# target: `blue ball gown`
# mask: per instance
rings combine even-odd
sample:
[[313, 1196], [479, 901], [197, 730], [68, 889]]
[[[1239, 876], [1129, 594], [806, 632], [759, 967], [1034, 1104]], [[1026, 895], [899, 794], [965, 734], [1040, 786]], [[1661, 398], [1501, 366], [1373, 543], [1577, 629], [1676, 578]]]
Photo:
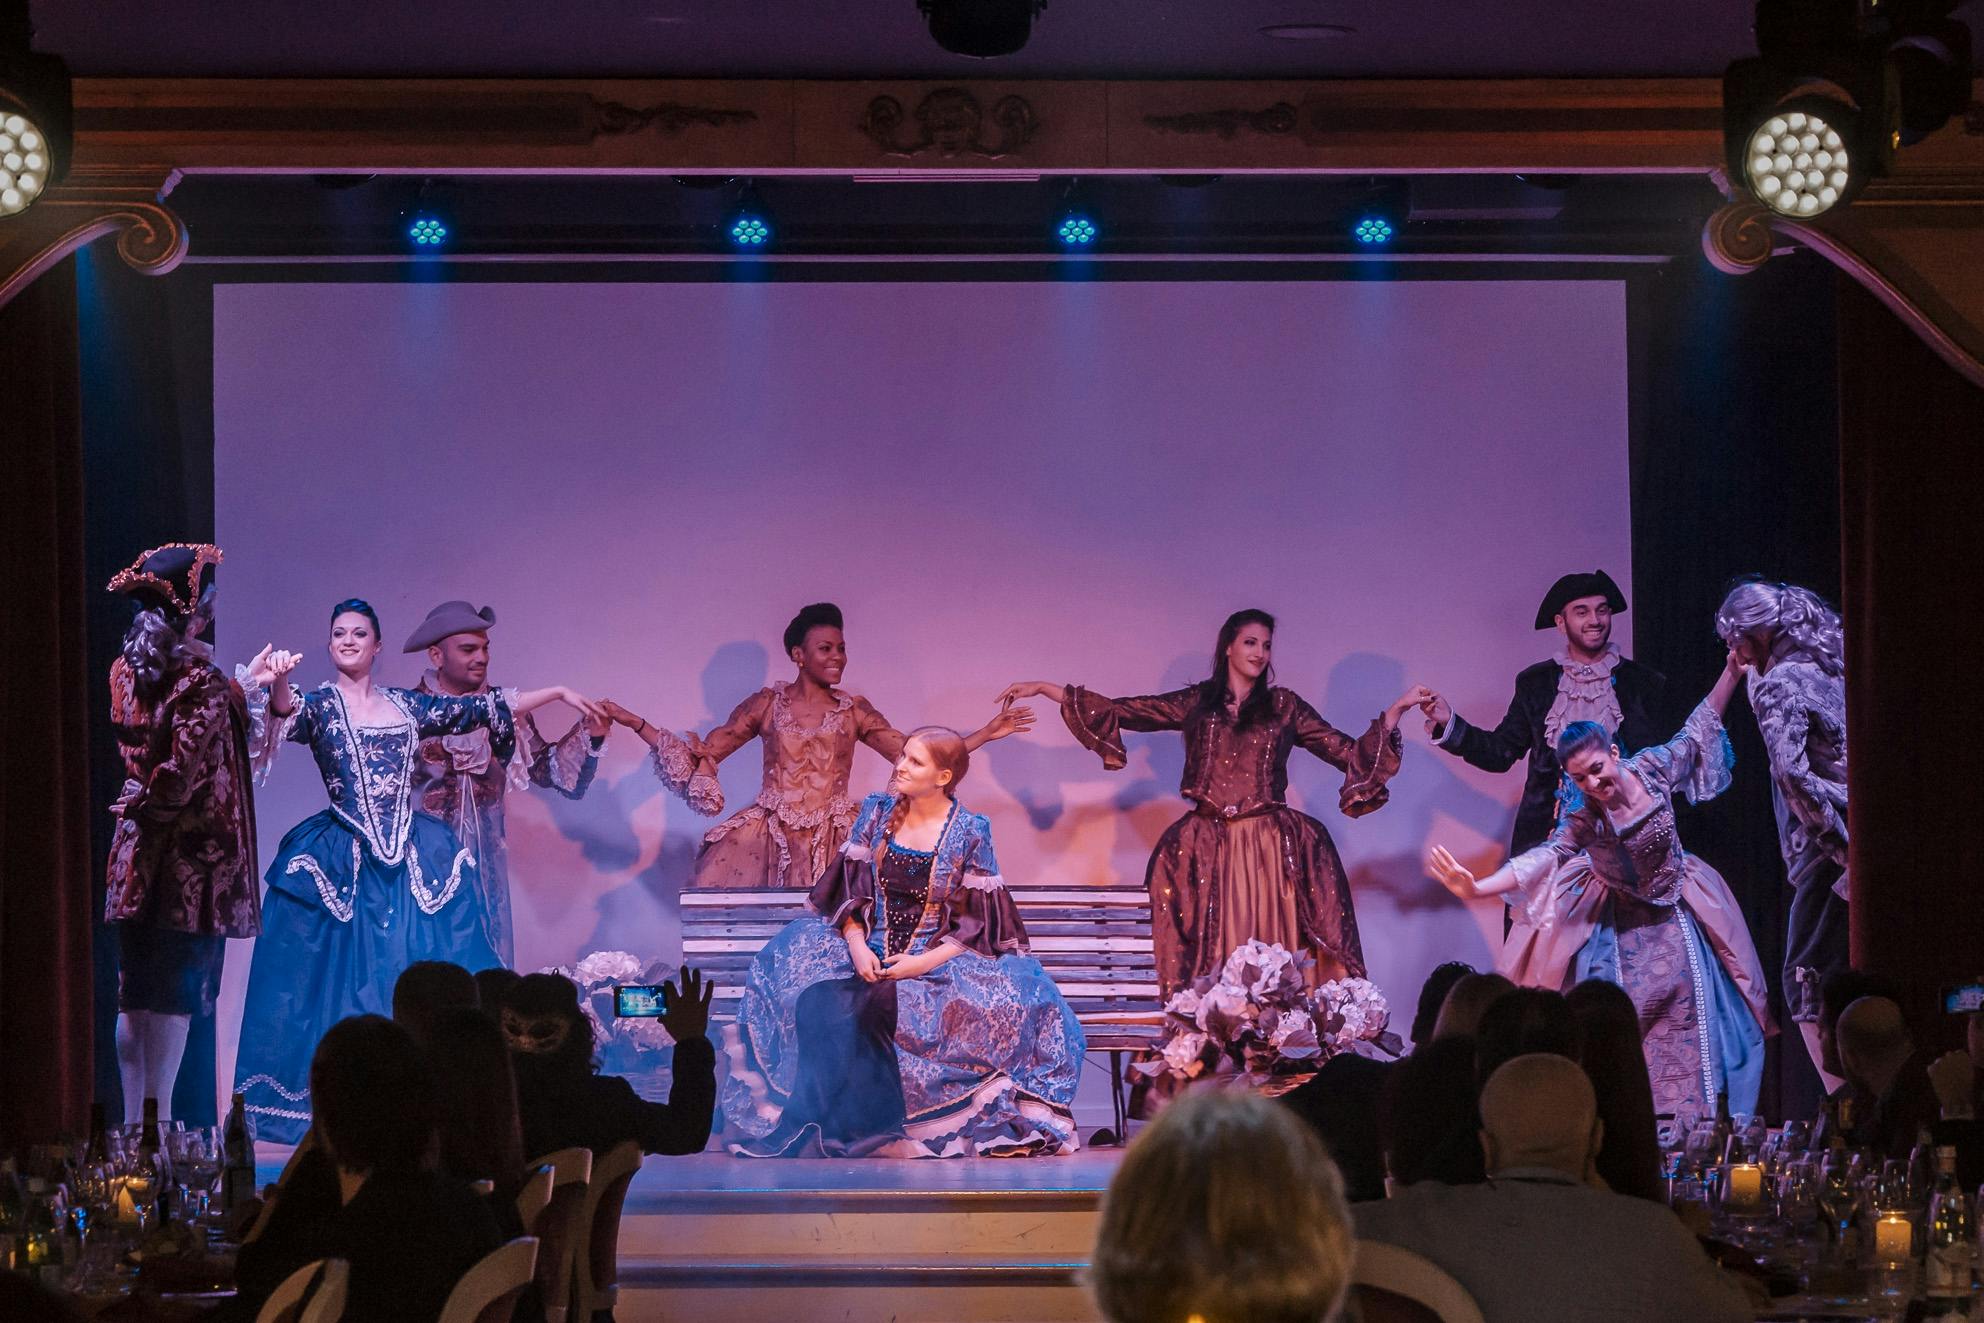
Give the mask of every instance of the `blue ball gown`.
[[398, 716], [382, 726], [355, 723], [336, 685], [327, 683], [305, 696], [292, 689], [293, 715], [278, 723], [264, 722], [251, 741], [264, 773], [283, 739], [310, 746], [331, 804], [287, 832], [267, 872], [262, 931], [254, 951], [235, 1075], [259, 1139], [294, 1144], [310, 1126], [309, 1068], [318, 1040], [329, 1026], [353, 1014], [391, 1014], [393, 984], [410, 964], [443, 959], [477, 971], [500, 963], [485, 934], [475, 859], [443, 821], [413, 808], [412, 784], [420, 739], [487, 728], [498, 741], [515, 738], [508, 696], [497, 690], [462, 697], [395, 688], [382, 689]]
[[[893, 846], [885, 834], [894, 799], [874, 794], [865, 800], [847, 842], [809, 896], [815, 914], [793, 921], [765, 945], [751, 967], [738, 1015], [739, 1044], [721, 1099], [732, 1151], [747, 1156], [1015, 1156], [1074, 1152], [1080, 1147], [1071, 1108], [1086, 1046], [1081, 1027], [1050, 976], [1032, 955], [1015, 905], [998, 871], [986, 818], [954, 805], [933, 852]], [[856, 978], [841, 927], [851, 916], [865, 925], [877, 956], [953, 944], [958, 953], [921, 977], [870, 984]]]

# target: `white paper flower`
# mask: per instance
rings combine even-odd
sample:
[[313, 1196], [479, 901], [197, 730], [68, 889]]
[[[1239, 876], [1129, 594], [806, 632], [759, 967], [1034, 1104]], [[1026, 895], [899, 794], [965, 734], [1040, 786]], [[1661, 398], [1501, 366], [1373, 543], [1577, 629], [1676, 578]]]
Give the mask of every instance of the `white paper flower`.
[[1161, 1053], [1166, 1064], [1174, 1074], [1196, 1075], [1203, 1065], [1201, 1058], [1208, 1041], [1208, 1035], [1196, 1032], [1182, 1032], [1172, 1036], [1163, 1046]]
[[1232, 1043], [1256, 1013], [1256, 1009], [1242, 988], [1223, 982], [1215, 985], [1202, 996], [1196, 1012], [1196, 1023], [1223, 1045]]
[[1327, 983], [1317, 991], [1341, 1020], [1340, 1036], [1347, 1040], [1372, 1040], [1384, 1031], [1389, 1021], [1389, 1007], [1382, 993], [1368, 979], [1352, 978]]
[[1318, 1056], [1322, 1050], [1313, 1019], [1306, 1011], [1283, 1011], [1276, 1021], [1269, 1037], [1270, 1044], [1282, 1058], [1304, 1060]]
[[1201, 994], [1197, 989], [1189, 986], [1176, 991], [1163, 1008], [1166, 1013], [1190, 1019], [1195, 1017], [1201, 1003]]
[[600, 984], [628, 982], [639, 978], [645, 967], [644, 962], [629, 953], [618, 951], [597, 951], [579, 961], [573, 972], [575, 980], [584, 988], [590, 988]]

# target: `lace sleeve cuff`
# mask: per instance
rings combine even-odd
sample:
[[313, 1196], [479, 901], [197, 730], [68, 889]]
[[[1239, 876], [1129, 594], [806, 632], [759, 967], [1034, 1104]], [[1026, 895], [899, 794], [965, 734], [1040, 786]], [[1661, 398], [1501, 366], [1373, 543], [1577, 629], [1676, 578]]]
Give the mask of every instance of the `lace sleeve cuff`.
[[1690, 803], [1700, 803], [1718, 796], [1729, 788], [1733, 780], [1734, 750], [1722, 721], [1712, 706], [1706, 700], [1695, 708], [1683, 725], [1681, 737], [1693, 745], [1694, 756], [1673, 788], [1682, 792]]
[[713, 775], [698, 770], [696, 753], [693, 747], [667, 729], [656, 727], [659, 738], [650, 759], [652, 769], [665, 788], [682, 798], [694, 811], [703, 816], [716, 816], [724, 810], [724, 798], [720, 785]]
[[295, 686], [290, 686], [291, 709], [287, 716], [277, 717], [270, 711], [270, 690], [252, 681], [247, 666], [237, 663], [233, 677], [241, 687], [246, 701], [249, 726], [247, 737], [250, 766], [256, 785], [266, 784], [281, 746], [293, 730], [302, 706], [302, 696]]

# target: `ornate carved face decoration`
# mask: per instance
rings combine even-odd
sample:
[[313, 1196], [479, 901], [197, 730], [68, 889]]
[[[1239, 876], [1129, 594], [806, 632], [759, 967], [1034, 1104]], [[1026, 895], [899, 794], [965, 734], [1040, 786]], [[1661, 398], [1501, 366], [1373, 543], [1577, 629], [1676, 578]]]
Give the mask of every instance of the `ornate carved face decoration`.
[[929, 95], [918, 107], [917, 116], [925, 136], [945, 155], [953, 155], [976, 143], [982, 123], [982, 112], [975, 98], [960, 89], [941, 89]]
[[502, 1013], [502, 1031], [512, 1051], [534, 1055], [553, 1055], [562, 1049], [571, 1031], [571, 1020], [560, 1014], [525, 1016], [506, 1008]]

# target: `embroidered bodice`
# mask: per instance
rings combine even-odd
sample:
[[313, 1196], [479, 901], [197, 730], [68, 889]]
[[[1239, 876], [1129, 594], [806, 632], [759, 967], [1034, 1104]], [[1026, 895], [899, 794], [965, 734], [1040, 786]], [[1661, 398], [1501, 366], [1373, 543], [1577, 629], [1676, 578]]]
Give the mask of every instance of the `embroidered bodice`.
[[1072, 684], [1063, 691], [1062, 715], [1072, 733], [1114, 770], [1127, 761], [1120, 731], [1180, 730], [1187, 746], [1180, 794], [1225, 817], [1241, 816], [1285, 803], [1289, 755], [1299, 746], [1345, 773], [1339, 804], [1346, 816], [1358, 816], [1382, 806], [1389, 796], [1385, 784], [1399, 767], [1401, 743], [1396, 729], [1386, 733], [1378, 719], [1356, 740], [1330, 725], [1305, 701], [1288, 689], [1273, 689], [1271, 711], [1263, 718], [1242, 726], [1229, 712], [1204, 705], [1197, 686], [1157, 695], [1112, 699]]
[[507, 693], [499, 689], [468, 696], [437, 695], [399, 688], [381, 688], [399, 718], [382, 725], [361, 725], [354, 720], [342, 694], [332, 682], [306, 694], [291, 688], [292, 714], [254, 741], [258, 773], [265, 779], [277, 744], [283, 740], [309, 745], [335, 814], [362, 838], [373, 855], [388, 866], [402, 862], [414, 810], [412, 790], [418, 740], [428, 737], [453, 735], [487, 727], [501, 743], [516, 738]]
[[1512, 860], [1519, 883], [1526, 888], [1557, 864], [1583, 851], [1589, 858], [1594, 873], [1608, 886], [1656, 906], [1671, 907], [1678, 903], [1685, 878], [1686, 854], [1676, 830], [1673, 797], [1679, 792], [1695, 803], [1714, 797], [1729, 786], [1734, 755], [1717, 713], [1705, 703], [1697, 707], [1675, 739], [1620, 759], [1620, 766], [1636, 778], [1651, 796], [1651, 805], [1634, 818], [1621, 821], [1567, 787], [1557, 827], [1546, 843]]
[[874, 926], [883, 933], [885, 956], [907, 950], [924, 914], [929, 898], [935, 851], [914, 851], [892, 842], [877, 866], [877, 918]]
[[900, 755], [904, 737], [864, 698], [834, 689], [835, 705], [815, 724], [805, 724], [789, 703], [786, 685], [772, 685], [741, 702], [726, 721], [705, 736], [689, 736], [686, 742], [699, 774], [714, 777], [715, 765], [754, 738], [761, 741], [764, 775], [756, 802], [796, 828], [815, 826], [825, 818], [853, 811], [847, 793], [857, 744], [866, 744], [891, 762]]

